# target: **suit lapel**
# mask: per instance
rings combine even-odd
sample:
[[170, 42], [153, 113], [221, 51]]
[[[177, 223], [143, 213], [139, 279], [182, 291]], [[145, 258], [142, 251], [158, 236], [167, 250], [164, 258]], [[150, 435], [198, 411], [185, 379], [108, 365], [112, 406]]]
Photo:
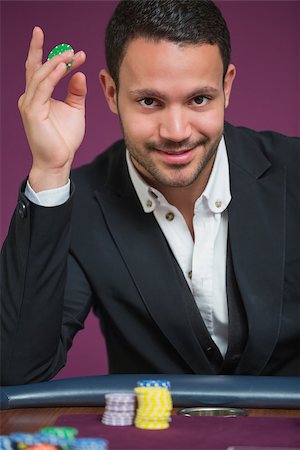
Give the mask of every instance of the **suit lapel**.
[[234, 271], [246, 312], [249, 326], [249, 334], [245, 349], [235, 373], [244, 373], [259, 374], [267, 363], [278, 338], [282, 303], [283, 275], [285, 242], [284, 238], [285, 228], [285, 168], [272, 167], [270, 163], [257, 147], [257, 142], [247, 138], [242, 139], [236, 135], [237, 131], [224, 133], [229, 157], [231, 190], [232, 198], [228, 211], [229, 217], [229, 231]]
[[153, 215], [144, 212], [130, 181], [125, 160], [125, 148], [122, 155], [116, 159], [110, 178], [109, 183], [104, 189], [98, 190], [95, 194], [104, 216], [112, 237], [130, 273], [142, 300], [153, 319], [165, 336], [195, 373], [214, 373], [203, 351], [191, 326], [190, 319], [183, 301], [180, 284], [176, 272], [172, 254], [166, 241]]
[[[230, 241], [233, 267], [241, 297], [243, 301], [249, 326], [249, 333], [244, 352], [237, 366], [235, 373], [244, 373], [258, 374], [262, 372], [276, 344], [279, 332], [281, 309], [282, 305], [283, 269], [285, 245], [284, 235], [285, 227], [285, 169], [280, 167], [272, 167], [269, 161], [258, 148], [259, 143], [248, 134], [226, 124], [225, 139], [229, 157], [230, 177], [232, 199], [228, 209]], [[190, 317], [182, 299], [180, 284], [169, 247], [153, 215], [144, 213], [129, 178], [125, 158], [125, 146], [117, 150], [121, 155], [116, 155], [110, 168], [108, 184], [96, 192], [96, 196], [111, 234], [130, 273], [145, 306], [162, 332], [177, 351], [195, 373], [211, 373], [215, 372], [207, 359], [191, 324]]]

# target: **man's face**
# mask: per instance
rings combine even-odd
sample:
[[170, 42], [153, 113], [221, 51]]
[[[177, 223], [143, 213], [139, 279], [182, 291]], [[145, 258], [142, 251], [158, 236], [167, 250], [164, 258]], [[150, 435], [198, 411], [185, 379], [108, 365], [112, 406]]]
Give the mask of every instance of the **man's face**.
[[109, 101], [111, 109], [119, 114], [126, 144], [134, 164], [143, 177], [152, 185], [158, 189], [166, 187], [186, 187], [198, 182], [201, 178], [201, 174], [209, 173], [213, 164], [215, 153], [223, 132], [224, 120], [224, 109], [228, 103], [231, 85], [234, 77], [234, 67], [230, 66], [223, 85], [223, 65], [218, 47], [214, 45], [188, 45], [182, 46], [163, 40], [156, 42], [139, 38], [130, 42], [120, 68], [119, 79], [119, 91]]

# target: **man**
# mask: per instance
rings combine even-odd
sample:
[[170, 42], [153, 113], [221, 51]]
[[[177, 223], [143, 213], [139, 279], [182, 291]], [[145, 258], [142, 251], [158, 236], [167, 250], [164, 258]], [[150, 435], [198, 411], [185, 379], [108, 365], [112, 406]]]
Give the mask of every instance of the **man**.
[[212, 1], [121, 1], [112, 18], [106, 33], [106, 53], [108, 69], [100, 71], [100, 81], [111, 111], [119, 115], [125, 138], [90, 164], [70, 173], [74, 156], [83, 138], [86, 83], [83, 73], [72, 75], [65, 102], [54, 101], [51, 97], [54, 88], [66, 73], [66, 64], [73, 60], [71, 70], [78, 68], [85, 60], [84, 53], [63, 53], [42, 65], [43, 32], [39, 27], [34, 29], [26, 66], [26, 90], [18, 102], [34, 163], [21, 189], [20, 200], [3, 251], [3, 281], [2, 384], [24, 383], [49, 379], [63, 366], [73, 337], [81, 327], [92, 306], [99, 317], [106, 340], [110, 373], [181, 373], [271, 375], [300, 375], [300, 282], [300, 252], [298, 235], [300, 212], [299, 191], [299, 140], [274, 133], [258, 133], [224, 124], [224, 110], [228, 105], [236, 68], [230, 63], [230, 38], [225, 21]]

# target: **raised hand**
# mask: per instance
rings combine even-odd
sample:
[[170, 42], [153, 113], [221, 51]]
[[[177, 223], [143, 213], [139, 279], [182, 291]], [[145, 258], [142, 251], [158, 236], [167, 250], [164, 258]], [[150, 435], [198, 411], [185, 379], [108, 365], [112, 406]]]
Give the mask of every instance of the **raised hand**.
[[[18, 103], [28, 141], [32, 152], [33, 162], [29, 177], [30, 184], [36, 192], [61, 186], [67, 182], [72, 162], [76, 151], [80, 145], [84, 136], [85, 126], [85, 99], [87, 91], [85, 74], [81, 73], [74, 74], [69, 81], [67, 95], [64, 102], [55, 100], [51, 97], [55, 87], [63, 77], [78, 67], [84, 62], [86, 57], [82, 50], [74, 55], [70, 50], [59, 55], [42, 64], [44, 35], [41, 28], [35, 27], [33, 32], [26, 64], [26, 88]], [[67, 72], [65, 65], [73, 60], [71, 67]]]

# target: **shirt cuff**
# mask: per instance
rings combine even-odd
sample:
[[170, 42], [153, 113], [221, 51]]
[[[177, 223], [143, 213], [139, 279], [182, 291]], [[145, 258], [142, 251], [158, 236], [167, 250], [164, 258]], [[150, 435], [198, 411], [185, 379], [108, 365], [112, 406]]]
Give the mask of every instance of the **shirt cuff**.
[[63, 186], [58, 188], [41, 191], [37, 193], [31, 188], [29, 181], [27, 181], [25, 192], [25, 196], [33, 203], [40, 206], [47, 207], [53, 207], [58, 206], [64, 203], [69, 199], [70, 195], [70, 179], [67, 184]]

